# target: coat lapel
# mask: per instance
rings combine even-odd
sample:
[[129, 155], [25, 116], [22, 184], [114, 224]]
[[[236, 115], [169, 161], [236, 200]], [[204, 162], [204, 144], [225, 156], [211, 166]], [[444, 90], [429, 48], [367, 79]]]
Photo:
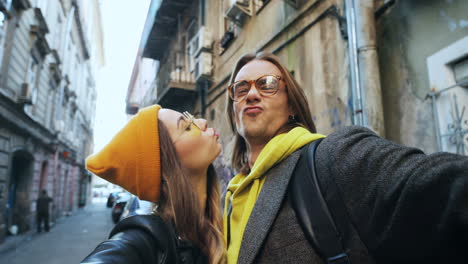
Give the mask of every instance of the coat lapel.
[[266, 173], [265, 177], [267, 177], [246, 226], [244, 233], [237, 263], [242, 264], [252, 263], [256, 256], [267, 235], [269, 230], [273, 223], [280, 208], [288, 186], [289, 181], [296, 165], [300, 155], [300, 151], [296, 151], [283, 161], [272, 168]]

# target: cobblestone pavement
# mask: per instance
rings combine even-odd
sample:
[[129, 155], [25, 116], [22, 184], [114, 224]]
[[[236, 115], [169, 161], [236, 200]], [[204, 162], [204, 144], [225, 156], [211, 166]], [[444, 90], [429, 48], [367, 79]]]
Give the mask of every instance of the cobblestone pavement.
[[29, 263], [40, 264], [45, 263], [49, 264], [78, 263], [85, 257], [102, 241], [106, 239], [113, 226], [110, 209], [106, 207], [105, 201], [101, 199], [80, 210], [73, 215], [65, 218], [59, 222], [47, 233], [34, 234], [22, 240], [21, 244], [1, 254], [0, 255], [0, 263], [5, 264], [24, 264]]

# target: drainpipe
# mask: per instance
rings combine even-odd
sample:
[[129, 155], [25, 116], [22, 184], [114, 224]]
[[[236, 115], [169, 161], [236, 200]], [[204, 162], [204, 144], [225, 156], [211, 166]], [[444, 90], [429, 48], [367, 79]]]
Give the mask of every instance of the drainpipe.
[[346, 6], [346, 14], [348, 37], [348, 48], [350, 71], [350, 82], [352, 98], [352, 119], [353, 125], [357, 125], [364, 126], [363, 112], [361, 91], [360, 82], [359, 67], [358, 60], [356, 34], [356, 20], [355, 15], [354, 0], [346, 0], [345, 4]]
[[350, 51], [350, 61], [351, 73], [354, 107], [353, 111], [356, 116], [355, 120], [357, 125], [362, 125], [372, 129], [381, 136], [385, 136], [382, 98], [377, 50], [374, 8], [374, 0], [346, 0], [348, 26], [350, 37], [349, 47]]

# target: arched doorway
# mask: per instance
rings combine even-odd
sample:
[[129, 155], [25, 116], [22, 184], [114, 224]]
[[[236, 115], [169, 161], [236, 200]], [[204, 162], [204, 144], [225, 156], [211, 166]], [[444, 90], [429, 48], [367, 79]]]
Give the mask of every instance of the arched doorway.
[[82, 168], [80, 175], [79, 195], [79, 207], [83, 207], [86, 205], [88, 197], [87, 198], [88, 192], [88, 187], [90, 183], [90, 179], [91, 177], [87, 171], [83, 169]]
[[12, 156], [11, 167], [10, 180], [8, 188], [8, 197], [5, 215], [5, 221], [8, 229], [15, 224], [18, 228], [18, 232], [21, 233], [28, 231], [30, 229], [31, 217], [31, 212], [30, 210], [31, 206], [30, 197], [33, 172], [33, 157], [30, 153], [23, 150], [19, 150], [14, 152]]

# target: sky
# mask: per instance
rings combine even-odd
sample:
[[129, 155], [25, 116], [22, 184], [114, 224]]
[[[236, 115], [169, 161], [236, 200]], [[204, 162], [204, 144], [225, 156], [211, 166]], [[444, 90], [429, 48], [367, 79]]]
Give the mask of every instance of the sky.
[[102, 68], [97, 78], [97, 91], [96, 112], [94, 132], [94, 139], [95, 151], [101, 150], [125, 124], [128, 121], [125, 113], [125, 100], [127, 90], [141, 37], [141, 35], [151, 0], [138, 0], [134, 1], [122, 0], [102, 0], [101, 8], [103, 28], [105, 60], [106, 65]]

